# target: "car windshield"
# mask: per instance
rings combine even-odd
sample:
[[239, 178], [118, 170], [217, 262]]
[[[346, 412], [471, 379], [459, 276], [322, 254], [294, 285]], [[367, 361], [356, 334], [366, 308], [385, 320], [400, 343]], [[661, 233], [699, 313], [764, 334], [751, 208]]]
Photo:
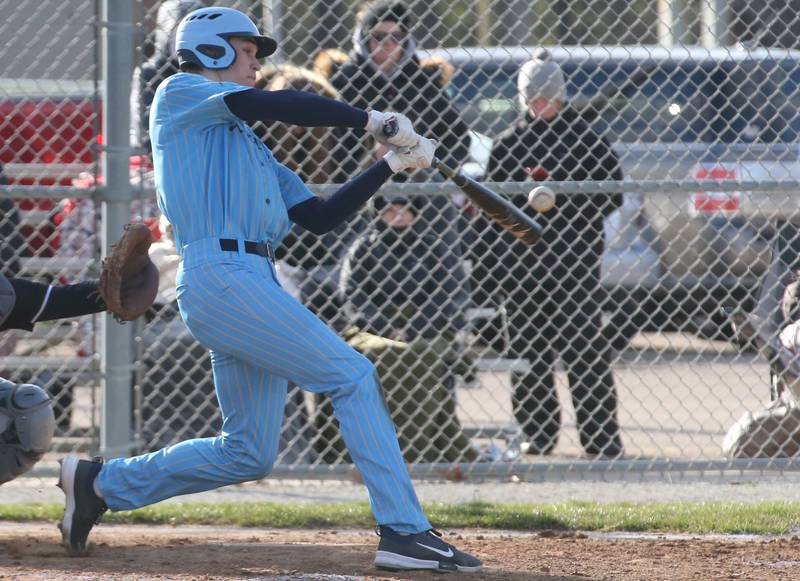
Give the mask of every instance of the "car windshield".
[[[594, 128], [614, 142], [794, 142], [800, 133], [800, 69], [794, 60], [752, 60], [737, 61], [568, 61], [561, 64], [567, 80], [568, 94], [575, 108], [581, 111]], [[516, 92], [517, 62], [508, 60], [466, 63], [453, 77], [449, 88], [474, 131], [494, 137], [519, 116]]]

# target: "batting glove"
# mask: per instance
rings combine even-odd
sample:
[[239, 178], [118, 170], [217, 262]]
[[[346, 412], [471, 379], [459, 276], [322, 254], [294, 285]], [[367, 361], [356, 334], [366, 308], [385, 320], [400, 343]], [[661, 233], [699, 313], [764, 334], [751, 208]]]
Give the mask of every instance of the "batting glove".
[[394, 173], [411, 169], [423, 169], [431, 166], [437, 144], [434, 140], [419, 136], [415, 146], [408, 148], [392, 148], [383, 158], [388, 164]]
[[373, 110], [368, 112], [368, 121], [365, 129], [370, 134], [380, 143], [397, 147], [413, 147], [416, 143], [419, 137], [415, 131], [411, 122], [405, 115], [398, 113], [385, 113]]

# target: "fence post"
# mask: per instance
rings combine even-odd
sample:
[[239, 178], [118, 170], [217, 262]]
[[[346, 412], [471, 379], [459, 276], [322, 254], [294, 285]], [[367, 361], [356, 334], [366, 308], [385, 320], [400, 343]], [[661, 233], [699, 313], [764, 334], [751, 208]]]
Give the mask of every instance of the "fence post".
[[[131, 77], [133, 66], [133, 2], [128, 0], [102, 0], [102, 50], [103, 142], [101, 166], [106, 185], [102, 190], [103, 254], [107, 254], [111, 245], [119, 236], [130, 219], [130, 206], [132, 195], [129, 174], [129, 159], [130, 155], [129, 132]], [[130, 450], [132, 438], [131, 381], [133, 365], [132, 325], [118, 325], [106, 314], [101, 324], [102, 409], [100, 431], [100, 454], [111, 456], [123, 455]]]
[[701, 29], [700, 38], [702, 46], [710, 49], [716, 47], [729, 45], [729, 36], [728, 31], [729, 17], [728, 0], [703, 0], [701, 4]]
[[282, 0], [262, 0], [262, 15], [261, 22], [257, 23], [262, 33], [272, 37], [277, 43], [277, 47], [276, 52], [272, 55], [271, 60], [280, 63], [286, 61], [286, 51], [282, 41], [284, 36], [282, 17], [283, 19], [283, 4]]
[[657, 0], [657, 17], [658, 43], [663, 46], [671, 47], [691, 44], [691, 19], [695, 13], [690, 7], [690, 0]]

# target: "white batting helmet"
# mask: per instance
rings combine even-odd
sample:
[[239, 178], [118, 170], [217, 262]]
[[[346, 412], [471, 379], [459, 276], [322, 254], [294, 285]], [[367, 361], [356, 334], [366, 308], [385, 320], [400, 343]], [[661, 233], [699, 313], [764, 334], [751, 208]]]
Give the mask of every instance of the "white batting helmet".
[[196, 10], [190, 13], [180, 22], [176, 34], [176, 49], [180, 66], [191, 63], [207, 69], [226, 69], [235, 62], [236, 53], [229, 40], [232, 36], [253, 39], [257, 45], [257, 58], [263, 58], [272, 54], [277, 49], [277, 43], [274, 39], [260, 34], [258, 27], [243, 13], [232, 8], [215, 7]]

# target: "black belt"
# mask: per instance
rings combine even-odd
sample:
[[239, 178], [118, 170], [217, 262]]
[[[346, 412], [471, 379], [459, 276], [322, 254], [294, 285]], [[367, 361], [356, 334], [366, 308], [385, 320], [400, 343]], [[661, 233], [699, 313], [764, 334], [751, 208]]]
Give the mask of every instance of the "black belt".
[[[244, 252], [250, 254], [254, 254], [266, 258], [275, 264], [275, 254], [270, 242], [261, 243], [250, 241], [244, 241]], [[237, 239], [219, 239], [221, 251], [239, 252], [239, 245]]]

